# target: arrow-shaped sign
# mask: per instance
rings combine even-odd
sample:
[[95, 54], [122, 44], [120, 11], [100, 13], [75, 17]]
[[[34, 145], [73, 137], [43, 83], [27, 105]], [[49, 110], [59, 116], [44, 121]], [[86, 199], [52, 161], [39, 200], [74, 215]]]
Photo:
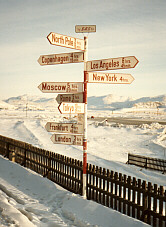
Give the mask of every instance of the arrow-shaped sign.
[[62, 102], [58, 107], [59, 110], [61, 114], [73, 114], [84, 113], [84, 103], [66, 103]]
[[74, 103], [83, 103], [83, 93], [78, 93], [76, 94], [58, 94], [56, 98], [56, 100], [58, 103], [59, 104], [62, 102], [66, 102], [71, 103], [69, 102]]
[[65, 53], [59, 54], [45, 55], [41, 55], [38, 60], [38, 63], [43, 66], [46, 65], [64, 64], [69, 63], [74, 63], [83, 62], [84, 60], [84, 52], [74, 52], [72, 53]]
[[112, 73], [105, 73], [93, 72], [95, 73], [91, 72], [88, 72], [88, 82], [91, 83], [101, 83], [118, 84], [131, 84], [134, 80], [133, 76], [130, 74], [124, 74], [114, 73], [116, 74]]
[[134, 68], [138, 63], [139, 62], [135, 56], [127, 56], [129, 57], [124, 57], [114, 58], [98, 60], [91, 61], [87, 61], [86, 66], [86, 71], [103, 71], [108, 70], [123, 69]]
[[52, 45], [56, 45], [69, 48], [80, 50], [84, 50], [84, 40], [82, 39], [80, 39], [64, 35], [55, 33], [53, 32], [51, 32], [47, 37], [47, 38]]
[[37, 87], [44, 93], [78, 93], [83, 92], [83, 83], [81, 82], [43, 82]]
[[83, 136], [81, 135], [76, 135], [60, 134], [56, 134], [52, 135], [51, 139], [54, 144], [59, 144], [72, 145], [76, 145], [83, 146]]
[[83, 134], [83, 126], [82, 124], [68, 123], [59, 123], [51, 122], [47, 122], [45, 126], [46, 130], [49, 132], [67, 133], [79, 134]]

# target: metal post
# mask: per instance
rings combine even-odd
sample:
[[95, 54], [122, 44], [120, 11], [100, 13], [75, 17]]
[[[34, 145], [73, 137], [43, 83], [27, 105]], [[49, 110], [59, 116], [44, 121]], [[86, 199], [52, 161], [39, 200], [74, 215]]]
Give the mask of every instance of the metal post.
[[84, 127], [83, 144], [83, 187], [82, 194], [85, 199], [87, 196], [86, 189], [87, 191], [87, 79], [86, 64], [88, 57], [87, 48], [88, 50], [88, 38], [86, 37], [84, 37], [84, 44], [85, 48], [84, 55], [84, 92], [83, 96], [84, 108]]

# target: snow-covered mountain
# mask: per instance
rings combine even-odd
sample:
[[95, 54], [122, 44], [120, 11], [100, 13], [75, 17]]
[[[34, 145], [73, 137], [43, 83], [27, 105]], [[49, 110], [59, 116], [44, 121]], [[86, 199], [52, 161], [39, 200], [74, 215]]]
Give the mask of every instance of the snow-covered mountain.
[[11, 105], [4, 101], [0, 100], [0, 110], [3, 109], [8, 110], [10, 110], [13, 109], [11, 110], [15, 109], [15, 106]]
[[16, 109], [23, 109], [23, 110], [27, 108], [29, 110], [39, 110], [52, 109], [57, 108], [58, 105], [55, 99], [56, 98], [47, 98], [38, 96], [22, 95], [23, 96], [12, 97], [2, 101], [6, 103], [7, 104], [11, 104], [9, 105], [15, 106]]
[[88, 98], [88, 109], [108, 110], [115, 110], [119, 109], [136, 107], [141, 108], [166, 108], [166, 95], [162, 95], [154, 97], [144, 97], [136, 99], [129, 97], [121, 96], [110, 94], [111, 95], [97, 97], [93, 96]]
[[[88, 97], [88, 109], [91, 110], [118, 110], [126, 108], [136, 108], [143, 109], [148, 108], [152, 109], [161, 108], [166, 108], [166, 95], [162, 95], [153, 97], [143, 97], [136, 99], [135, 99], [131, 97], [114, 95], [115, 94], [108, 94], [110, 95], [102, 96], [96, 96]], [[24, 109], [28, 108], [28, 110], [38, 110], [53, 109], [53, 110], [57, 109], [58, 104], [56, 101], [56, 96], [53, 98], [43, 97], [37, 96], [21, 95], [23, 96], [12, 97], [7, 99], [0, 102], [0, 109], [4, 109], [6, 108], [8, 109], [13, 108], [20, 109]]]

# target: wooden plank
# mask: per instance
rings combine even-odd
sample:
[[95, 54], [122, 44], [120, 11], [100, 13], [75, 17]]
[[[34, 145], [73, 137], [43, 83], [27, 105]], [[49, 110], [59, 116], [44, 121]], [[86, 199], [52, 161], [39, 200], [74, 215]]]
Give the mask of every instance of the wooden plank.
[[[132, 203], [135, 204], [136, 194], [136, 179], [137, 178], [133, 177], [132, 186], [133, 186], [132, 199]], [[133, 205], [132, 210], [132, 217], [135, 218], [135, 208]]]

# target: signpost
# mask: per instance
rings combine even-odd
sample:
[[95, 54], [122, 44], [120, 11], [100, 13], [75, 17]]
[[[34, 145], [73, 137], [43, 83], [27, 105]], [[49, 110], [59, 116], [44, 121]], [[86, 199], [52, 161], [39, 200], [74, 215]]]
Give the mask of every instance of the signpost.
[[81, 82], [43, 82], [37, 87], [44, 93], [78, 93], [83, 92], [83, 83]]
[[51, 32], [47, 37], [48, 41], [53, 45], [55, 45], [69, 48], [79, 50], [84, 50], [84, 40], [68, 36]]
[[75, 32], [78, 33], [87, 33], [96, 32], [96, 25], [76, 25], [75, 28]]
[[59, 110], [61, 114], [73, 114], [84, 113], [84, 103], [64, 103], [62, 102], [58, 107]]
[[74, 94], [58, 94], [58, 97], [57, 95], [56, 100], [58, 103], [59, 105], [61, 102], [65, 102], [78, 103], [83, 103], [83, 93], [78, 93]]
[[45, 126], [46, 130], [49, 132], [65, 133], [81, 134], [83, 134], [83, 125], [79, 124], [71, 123], [59, 123], [51, 122], [47, 122]]
[[116, 58], [105, 59], [99, 60], [87, 61], [86, 66], [86, 70], [89, 71], [103, 71], [108, 70], [123, 69], [134, 68], [138, 63], [139, 62], [135, 56], [130, 56], [126, 57], [122, 57]]
[[84, 52], [74, 52], [72, 53], [55, 54], [49, 55], [41, 55], [38, 60], [38, 63], [43, 66], [46, 65], [52, 65], [61, 64], [72, 63], [76, 63], [83, 62], [84, 60]]
[[101, 83], [118, 84], [131, 84], [134, 80], [134, 79], [131, 74], [127, 74], [109, 73], [89, 72], [88, 73], [88, 83]]
[[51, 138], [52, 142], [55, 144], [73, 145], [83, 146], [83, 136], [81, 135], [61, 134], [53, 134]]
[[[77, 114], [77, 124], [73, 123], [64, 123], [48, 122], [45, 127], [48, 132], [55, 132], [56, 134], [52, 135], [51, 139], [53, 143], [57, 144], [76, 145], [83, 146], [83, 179], [82, 194], [86, 199], [87, 183], [87, 83], [97, 83], [120, 84], [130, 84], [135, 80], [131, 74], [107, 73], [100, 73], [94, 71], [100, 71], [122, 69], [134, 68], [139, 62], [135, 56], [122, 57], [88, 61], [88, 38], [84, 36], [84, 40], [75, 38], [72, 37], [51, 32], [47, 37], [47, 38], [52, 45], [55, 45], [83, 51], [83, 52], [64, 53], [60, 54], [45, 55], [41, 55], [38, 60], [40, 65], [52, 65], [70, 63], [80, 62], [84, 62], [84, 82], [42, 82], [38, 87], [42, 92], [47, 93], [70, 93], [68, 94], [58, 94], [56, 99], [59, 104], [58, 108], [61, 114]], [[96, 25], [75, 25], [75, 33], [85, 33], [96, 32]]]

